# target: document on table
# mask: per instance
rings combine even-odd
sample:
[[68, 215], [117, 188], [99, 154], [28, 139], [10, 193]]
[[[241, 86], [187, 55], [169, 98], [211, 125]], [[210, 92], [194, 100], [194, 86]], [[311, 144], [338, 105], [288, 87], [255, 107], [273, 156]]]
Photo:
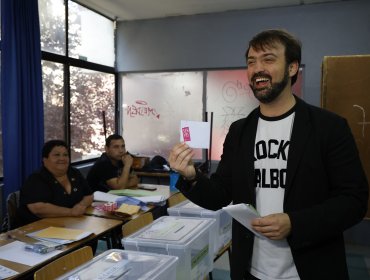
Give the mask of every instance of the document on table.
[[0, 265], [0, 279], [5, 279], [18, 274], [18, 272], [11, 269], [2, 265]]
[[137, 189], [120, 189], [116, 190], [110, 190], [109, 193], [114, 195], [121, 196], [139, 197], [144, 196], [151, 196], [155, 194], [155, 191], [149, 191]]
[[103, 192], [99, 191], [95, 191], [93, 195], [94, 197], [94, 201], [111, 202], [116, 202], [116, 201], [120, 196], [113, 194]]
[[135, 197], [132, 197], [139, 200], [145, 203], [159, 203], [165, 201], [166, 201], [166, 200], [165, 196], [159, 195], [156, 195], [154, 196]]
[[[147, 194], [149, 194], [149, 193], [145, 193], [144, 192], [145, 196], [142, 196], [142, 191], [138, 190], [139, 192], [132, 193], [132, 191], [128, 192], [129, 195], [135, 194], [139, 196], [124, 196], [108, 193], [97, 191], [94, 192], [94, 201], [106, 202], [110, 202], [125, 203], [125, 198], [123, 201], [122, 198], [124, 197], [127, 199], [133, 198], [138, 200], [146, 204], [147, 203], [160, 203], [166, 201], [167, 198], [165, 196], [158, 194], [159, 195], [153, 194], [152, 190], [149, 197]], [[127, 192], [119, 192], [122, 193], [126, 193], [127, 195]]]
[[2, 259], [30, 266], [33, 266], [47, 260], [52, 257], [61, 253], [61, 250], [55, 250], [51, 252], [45, 254], [41, 254], [34, 252], [25, 250], [26, 243], [19, 241], [15, 241], [0, 247], [0, 259]]
[[65, 244], [72, 243], [72, 242], [80, 240], [92, 234], [92, 232], [76, 229], [56, 227], [48, 227], [48, 228], [27, 234], [29, 236], [36, 239], [43, 241], [47, 241], [56, 243], [61, 244]]
[[230, 205], [222, 208], [236, 220], [251, 231], [256, 235], [260, 237], [265, 237], [263, 235], [257, 232], [252, 228], [251, 223], [252, 220], [260, 217], [259, 213], [257, 211], [252, 205], [248, 204], [240, 203], [242, 204]]

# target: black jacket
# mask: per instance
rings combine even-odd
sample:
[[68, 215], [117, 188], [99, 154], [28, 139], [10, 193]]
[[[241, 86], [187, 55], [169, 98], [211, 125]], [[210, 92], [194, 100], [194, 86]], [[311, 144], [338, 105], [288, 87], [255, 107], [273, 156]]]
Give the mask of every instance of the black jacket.
[[[284, 201], [284, 212], [289, 215], [292, 227], [291, 233], [287, 238], [299, 276], [303, 280], [349, 279], [348, 275], [343, 238], [343, 231], [362, 220], [367, 211], [368, 191], [368, 183], [360, 161], [356, 145], [346, 120], [332, 113], [310, 105], [297, 98], [295, 116], [288, 157], [287, 178]], [[223, 155], [216, 171], [210, 179], [203, 177], [192, 187], [180, 179], [176, 186], [192, 201], [205, 208], [216, 210], [229, 204], [248, 203], [255, 205], [254, 170], [254, 144], [259, 114], [258, 107], [247, 118], [236, 121], [231, 126], [224, 142]], [[232, 238], [232, 256], [231, 275], [232, 279], [242, 279], [252, 255], [254, 237], [252, 233], [233, 219]]]

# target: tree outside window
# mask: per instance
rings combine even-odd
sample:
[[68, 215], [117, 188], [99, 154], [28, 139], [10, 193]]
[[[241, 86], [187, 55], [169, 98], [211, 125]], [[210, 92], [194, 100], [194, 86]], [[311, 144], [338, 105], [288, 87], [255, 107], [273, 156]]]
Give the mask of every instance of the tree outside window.
[[[105, 141], [105, 134], [112, 134], [115, 130], [115, 76], [113, 67], [114, 61], [114, 25], [112, 21], [71, 1], [67, 1], [69, 17], [67, 33], [65, 27], [65, 5], [63, 0], [39, 0], [39, 6], [41, 37], [41, 44], [43, 52], [43, 81], [45, 141], [52, 139], [65, 139], [70, 144], [72, 162], [98, 157], [104, 149]], [[68, 49], [66, 45], [66, 36], [68, 36]], [[105, 117], [105, 127], [103, 121], [103, 112]], [[95, 28], [98, 21], [99, 28]], [[103, 41], [105, 48], [101, 47]], [[95, 29], [95, 33], [90, 31]]]

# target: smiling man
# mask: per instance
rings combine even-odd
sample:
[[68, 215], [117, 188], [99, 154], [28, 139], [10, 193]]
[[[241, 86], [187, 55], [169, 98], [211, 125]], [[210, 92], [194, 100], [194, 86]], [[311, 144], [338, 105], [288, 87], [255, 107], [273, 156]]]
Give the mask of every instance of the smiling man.
[[188, 199], [205, 208], [215, 210], [231, 204], [245, 203], [254, 205], [262, 217], [252, 221], [252, 228], [264, 237], [256, 236], [237, 221], [233, 220], [231, 275], [231, 279], [306, 280], [349, 279], [342, 232], [362, 220], [367, 211], [368, 185], [353, 137], [346, 120], [339, 116], [306, 103], [294, 95], [292, 86], [296, 80], [301, 59], [301, 43], [294, 37], [284, 30], [267, 30], [256, 35], [250, 42], [246, 54], [249, 84], [260, 104], [250, 115], [232, 124], [226, 137], [220, 162], [215, 173], [208, 178], [195, 169], [192, 163], [193, 150], [184, 143], [177, 144], [171, 151], [169, 158], [170, 166], [182, 175], [176, 186]]

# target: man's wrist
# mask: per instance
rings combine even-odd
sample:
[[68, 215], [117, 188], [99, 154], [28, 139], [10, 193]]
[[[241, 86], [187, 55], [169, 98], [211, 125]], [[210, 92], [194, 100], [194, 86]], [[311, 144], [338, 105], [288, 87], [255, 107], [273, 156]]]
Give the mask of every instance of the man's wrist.
[[195, 176], [194, 174], [193, 178], [189, 178], [183, 177], [184, 181], [185, 181], [189, 184], [193, 184], [199, 180], [201, 174], [199, 170], [197, 169], [195, 169]]

